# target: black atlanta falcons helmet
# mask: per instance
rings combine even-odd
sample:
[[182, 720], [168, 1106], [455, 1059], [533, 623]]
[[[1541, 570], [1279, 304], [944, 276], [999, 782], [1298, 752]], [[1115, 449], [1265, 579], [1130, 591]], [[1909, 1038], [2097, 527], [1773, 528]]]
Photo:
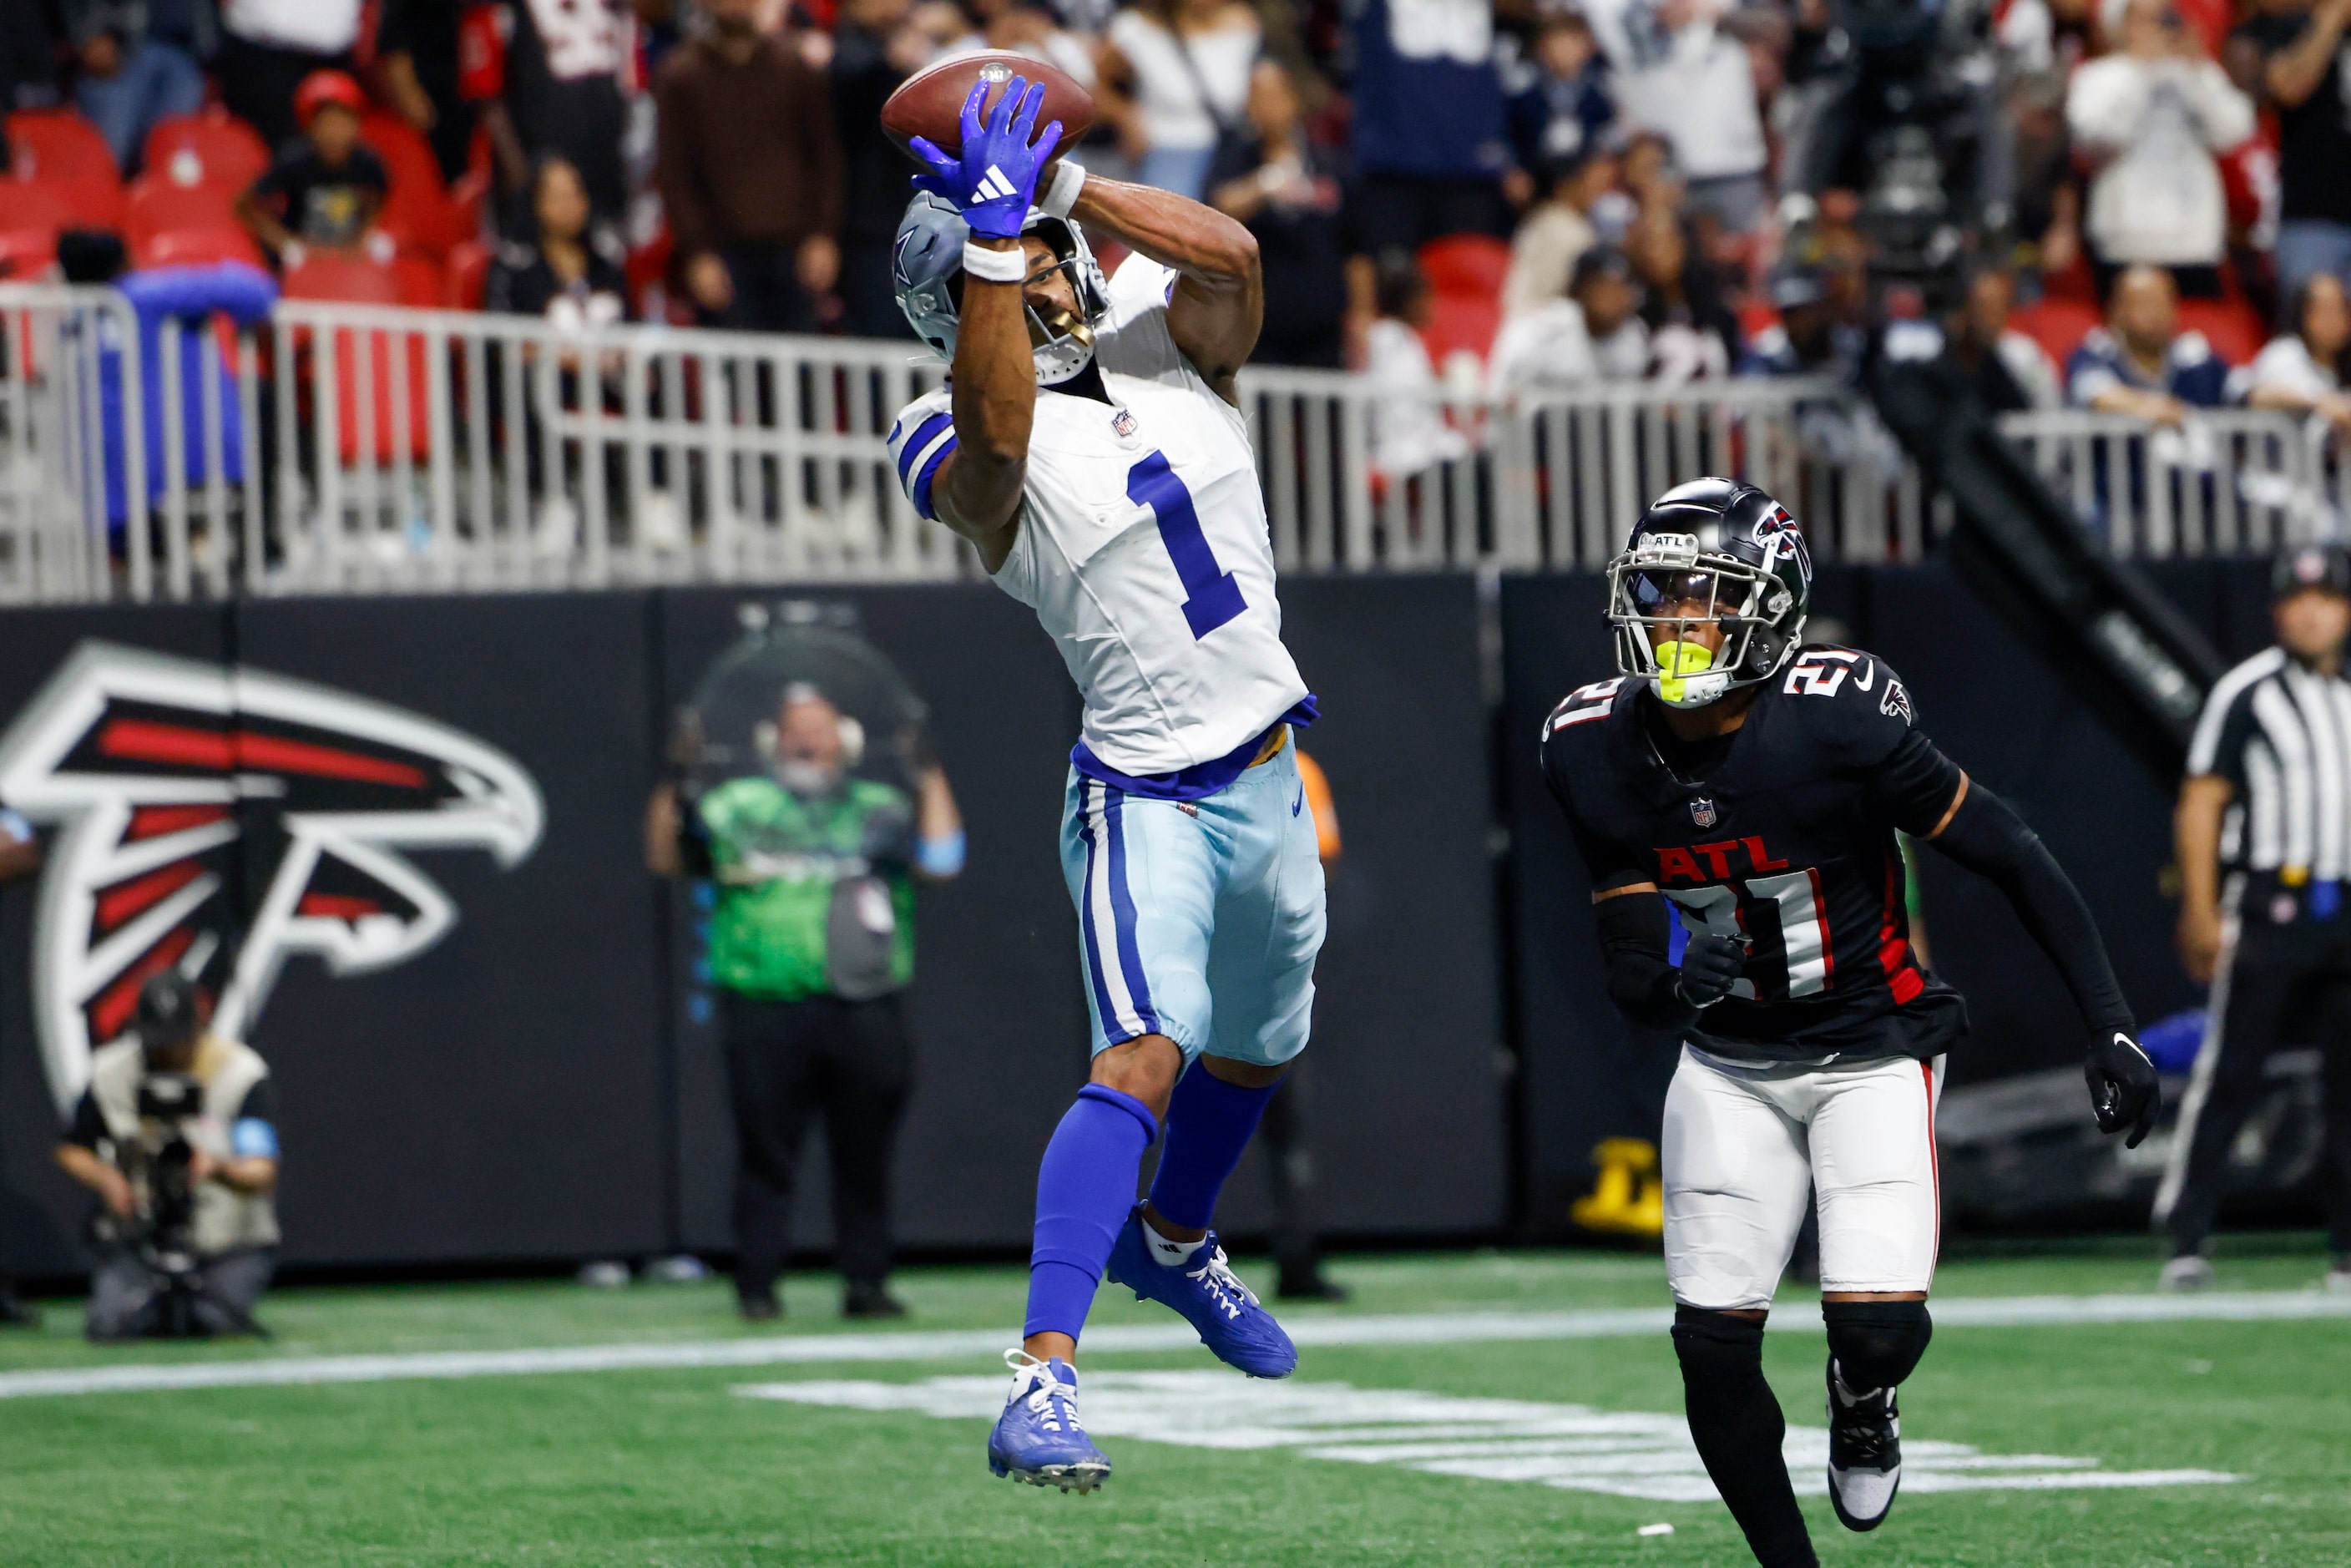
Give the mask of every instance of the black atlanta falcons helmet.
[[[1782, 668], [1801, 643], [1813, 575], [1808, 549], [1791, 514], [1762, 489], [1729, 479], [1710, 476], [1683, 484], [1657, 497], [1635, 525], [1625, 549], [1608, 566], [1609, 613], [1621, 673], [1649, 681], [1667, 705], [1693, 708], [1717, 701], [1731, 690], [1769, 679]], [[1720, 649], [1710, 650], [1690, 634], [1709, 622], [1722, 630]]]

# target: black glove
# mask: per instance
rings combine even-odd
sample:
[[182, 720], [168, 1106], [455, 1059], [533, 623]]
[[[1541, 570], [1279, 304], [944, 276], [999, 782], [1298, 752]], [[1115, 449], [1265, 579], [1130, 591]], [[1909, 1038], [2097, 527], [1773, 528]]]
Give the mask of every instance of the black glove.
[[2090, 1048], [2084, 1069], [2100, 1132], [2109, 1134], [2128, 1127], [2126, 1148], [2136, 1148], [2155, 1125], [2162, 1098], [2157, 1071], [2144, 1050], [2126, 1033], [2117, 1030]]
[[1711, 933], [1691, 935], [1683, 956], [1676, 983], [1676, 992], [1686, 1004], [1701, 1009], [1724, 998], [1741, 974], [1746, 956], [1746, 942]]

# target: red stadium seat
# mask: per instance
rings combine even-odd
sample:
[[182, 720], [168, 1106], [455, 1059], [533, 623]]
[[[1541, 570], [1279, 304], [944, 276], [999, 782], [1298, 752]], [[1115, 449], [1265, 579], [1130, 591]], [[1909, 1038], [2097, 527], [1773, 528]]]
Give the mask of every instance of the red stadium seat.
[[491, 246], [478, 240], [467, 240], [452, 248], [446, 267], [444, 303], [450, 308], [478, 311], [483, 306], [488, 273], [496, 254]]
[[56, 259], [56, 242], [54, 234], [33, 232], [0, 230], [0, 282], [42, 282]]
[[1451, 355], [1465, 349], [1483, 361], [1501, 324], [1500, 294], [1510, 259], [1508, 242], [1482, 235], [1455, 235], [1431, 241], [1421, 247], [1417, 258], [1432, 292], [1430, 319], [1421, 331], [1433, 361], [1441, 367]]
[[2095, 303], [2069, 297], [2050, 296], [2034, 305], [2019, 308], [2011, 315], [2010, 326], [2036, 340], [2063, 371], [2066, 360], [2088, 332], [2102, 324], [2102, 317]]
[[[337, 442], [344, 463], [361, 461], [362, 438], [358, 401], [361, 342], [370, 362], [369, 384], [373, 413], [368, 462], [390, 464], [402, 441], [395, 403], [395, 368], [404, 359], [408, 404], [405, 437], [411, 461], [427, 461], [430, 450], [427, 342], [421, 333], [395, 336], [392, 331], [340, 328], [331, 332], [336, 365]], [[424, 262], [380, 265], [362, 256], [313, 252], [283, 277], [282, 294], [288, 300], [384, 306], [413, 303], [412, 296], [421, 291], [437, 304], [439, 271]], [[314, 357], [319, 350], [311, 330], [304, 328], [294, 334], [297, 350]]]
[[436, 258], [443, 257], [467, 235], [459, 208], [441, 190], [426, 190], [413, 181], [395, 180], [376, 225], [404, 252]]
[[409, 180], [427, 186], [438, 193], [447, 193], [436, 157], [423, 135], [402, 118], [380, 111], [371, 111], [362, 118], [360, 140], [379, 156], [394, 185]]
[[392, 267], [376, 263], [365, 257], [325, 251], [310, 251], [299, 266], [287, 269], [282, 282], [282, 297], [290, 299], [384, 305], [402, 304], [398, 274]]
[[2180, 329], [2201, 331], [2216, 353], [2233, 367], [2248, 364], [2259, 353], [2268, 336], [2259, 312], [2241, 297], [2216, 300], [2186, 298], [2179, 303], [2179, 318]]
[[440, 259], [456, 244], [479, 228], [479, 207], [475, 208], [472, 229], [467, 226], [466, 214], [442, 178], [435, 157], [424, 137], [402, 119], [373, 111], [362, 119], [361, 138], [385, 165], [390, 187], [378, 225], [403, 250]]
[[155, 235], [174, 231], [225, 229], [242, 231], [234, 205], [235, 192], [229, 187], [208, 183], [184, 184], [150, 172], [132, 183], [127, 198], [127, 235], [134, 247]]
[[1499, 298], [1509, 269], [1511, 253], [1508, 242], [1489, 235], [1466, 234], [1439, 237], [1420, 246], [1418, 262], [1433, 293], [1440, 297]]
[[57, 232], [75, 225], [73, 208], [63, 192], [45, 182], [0, 180], [0, 233], [43, 235], [53, 246]]
[[399, 303], [424, 310], [443, 308], [447, 291], [446, 267], [427, 259], [411, 256], [402, 256], [394, 261], [393, 267]]
[[151, 131], [144, 148], [144, 162], [150, 177], [160, 176], [180, 185], [210, 185], [241, 193], [256, 182], [268, 167], [272, 158], [266, 143], [249, 125], [216, 107], [194, 114], [161, 120]]
[[62, 109], [20, 111], [6, 116], [5, 130], [14, 152], [12, 171], [18, 179], [59, 181], [119, 186], [121, 178], [110, 147], [96, 128], [76, 111]]
[[1502, 314], [1499, 299], [1440, 296], [1431, 301], [1429, 319], [1420, 331], [1432, 361], [1441, 371], [1452, 355], [1465, 350], [1483, 361], [1499, 330]]
[[[121, 187], [114, 183], [58, 178], [46, 175], [0, 183], [1, 199], [10, 206], [27, 202], [37, 204], [41, 211], [57, 214], [57, 226], [121, 230], [125, 217], [125, 197]], [[0, 225], [15, 228], [34, 226], [0, 212]], [[30, 195], [35, 190], [43, 193], [37, 198]]]
[[266, 262], [256, 243], [243, 228], [214, 226], [163, 231], [132, 245], [133, 262], [140, 267], [214, 265], [225, 262], [238, 262], [266, 269]]

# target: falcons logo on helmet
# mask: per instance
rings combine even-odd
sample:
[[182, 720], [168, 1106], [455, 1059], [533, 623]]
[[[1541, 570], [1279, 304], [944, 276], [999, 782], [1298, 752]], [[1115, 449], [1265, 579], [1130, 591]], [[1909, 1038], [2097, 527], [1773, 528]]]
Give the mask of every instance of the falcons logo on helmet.
[[536, 783], [510, 756], [472, 737], [402, 709], [284, 676], [87, 642], [57, 672], [0, 740], [0, 802], [58, 831], [43, 875], [33, 952], [34, 1004], [49, 1085], [62, 1110], [81, 1092], [92, 1048], [121, 1035], [146, 977], [174, 965], [218, 995], [214, 1027], [233, 1037], [251, 1031], [287, 957], [315, 956], [337, 977], [386, 970], [430, 950], [456, 923], [453, 900], [406, 857], [414, 850], [482, 849], [505, 869], [528, 859], [541, 837], [545, 807]]
[[1758, 519], [1754, 526], [1753, 536], [1765, 550], [1763, 568], [1769, 571], [1782, 556], [1793, 557], [1804, 577], [1809, 580], [1813, 570], [1808, 547], [1802, 529], [1783, 506], [1774, 503], [1771, 511]]

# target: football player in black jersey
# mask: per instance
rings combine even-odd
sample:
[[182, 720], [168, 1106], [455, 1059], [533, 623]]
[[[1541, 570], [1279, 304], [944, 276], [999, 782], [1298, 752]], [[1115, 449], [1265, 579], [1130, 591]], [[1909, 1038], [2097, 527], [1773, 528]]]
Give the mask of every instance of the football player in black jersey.
[[[1860, 650], [1802, 646], [1812, 566], [1802, 535], [1783, 507], [1752, 486], [1704, 478], [1659, 497], [1609, 568], [1609, 607], [1621, 674], [1569, 695], [1544, 724], [1541, 764], [1590, 872], [1611, 997], [1632, 1019], [1683, 1035], [1664, 1121], [1665, 1246], [1689, 1427], [1708, 1470], [1764, 1568], [1816, 1563], [1781, 1454], [1784, 1419], [1761, 1368], [1763, 1320], [1804, 1216], [1808, 1192], [1817, 1192], [1831, 1440], [1829, 1495], [1843, 1523], [1865, 1531], [1886, 1518], [1900, 1479], [1895, 1390], [1926, 1350], [1931, 1325], [1925, 1303], [1939, 1238], [1933, 1120], [1946, 1052], [1968, 1029], [1962, 998], [1922, 969], [1908, 945], [1899, 829], [1996, 883], [2062, 975], [2089, 1027], [2086, 1074], [2099, 1126], [2139, 1142], [2158, 1115], [2158, 1086], [2083, 898], [2040, 842], [2006, 805], [1954, 765], [1918, 730], [1907, 690], [1885, 663]], [[1667, 959], [1669, 910], [1691, 933], [1679, 967]]]

